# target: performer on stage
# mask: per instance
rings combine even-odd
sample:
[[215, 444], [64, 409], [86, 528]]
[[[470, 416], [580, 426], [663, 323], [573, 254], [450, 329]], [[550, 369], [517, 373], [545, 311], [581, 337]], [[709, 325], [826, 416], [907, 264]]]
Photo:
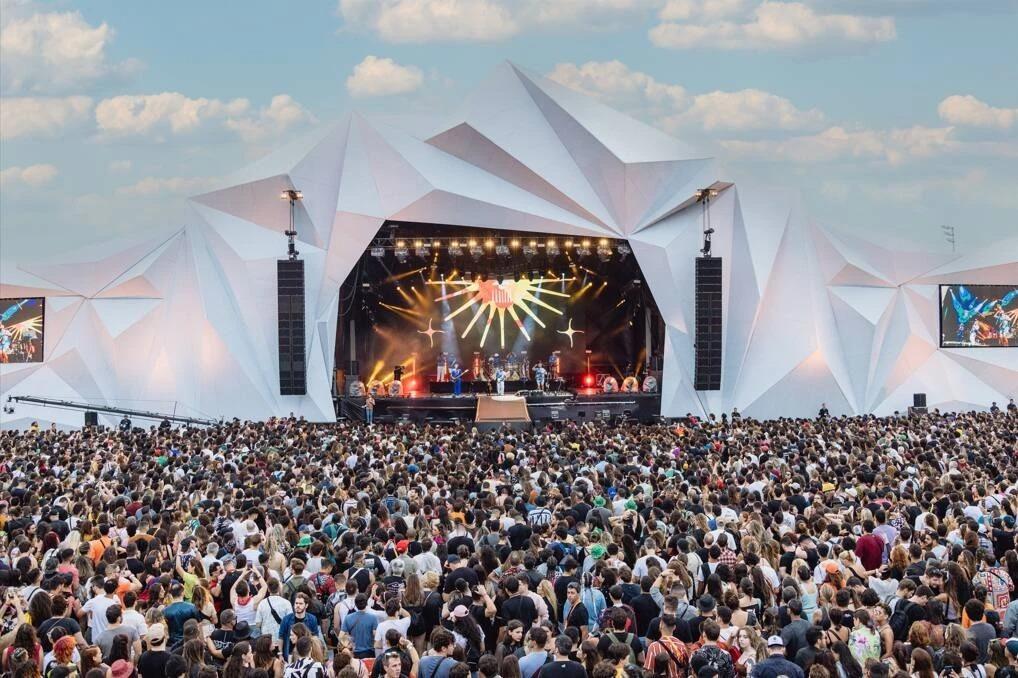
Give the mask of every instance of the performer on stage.
[[504, 395], [505, 391], [505, 382], [507, 375], [505, 370], [502, 366], [496, 367], [495, 377], [497, 392], [498, 395]]
[[545, 384], [547, 376], [547, 371], [541, 362], [538, 362], [534, 370], [534, 374], [536, 382], [537, 388], [540, 392], [545, 390]]
[[447, 380], [448, 376], [448, 352], [442, 352], [438, 355], [437, 362], [437, 369], [436, 380], [439, 382], [443, 382]]
[[549, 369], [553, 378], [558, 379], [560, 374], [559, 357], [559, 351], [554, 351], [549, 357]]
[[459, 397], [462, 393], [462, 377], [464, 373], [457, 361], [449, 372], [454, 384], [453, 394]]
[[400, 364], [393, 367], [393, 380], [401, 382], [404, 374], [404, 367]]

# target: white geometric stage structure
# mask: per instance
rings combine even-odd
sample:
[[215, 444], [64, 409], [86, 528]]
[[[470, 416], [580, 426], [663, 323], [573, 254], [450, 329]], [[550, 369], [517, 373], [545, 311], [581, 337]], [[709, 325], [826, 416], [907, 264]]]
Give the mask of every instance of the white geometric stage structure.
[[[317, 421], [334, 420], [331, 387], [340, 285], [386, 220], [627, 239], [667, 324], [661, 412], [669, 416], [739, 409], [751, 417], [813, 415], [824, 400], [833, 413], [888, 413], [908, 407], [913, 392], [927, 392], [931, 408], [981, 409], [1018, 391], [1018, 349], [938, 349], [938, 283], [1018, 283], [1018, 236], [964, 257], [896, 250], [823, 228], [805, 215], [795, 193], [737, 179], [681, 142], [551, 81], [503, 63], [447, 120], [367, 118], [356, 113], [310, 138], [283, 148], [235, 175], [224, 188], [191, 198], [192, 216], [186, 224], [142, 242], [109, 244], [60, 264], [3, 263], [0, 297], [46, 296], [45, 363], [0, 366], [0, 396], [31, 395], [206, 417], [264, 418], [293, 412]], [[722, 391], [693, 391], [693, 264], [701, 243], [701, 207], [688, 204], [694, 191], [717, 181], [734, 181], [711, 204], [715, 255], [724, 259], [724, 364]], [[297, 207], [298, 248], [306, 266], [308, 396], [279, 396], [276, 313], [276, 260], [285, 254], [289, 207], [279, 193], [295, 187], [305, 195]], [[81, 413], [18, 405], [3, 426], [24, 426], [34, 419], [78, 426]]]

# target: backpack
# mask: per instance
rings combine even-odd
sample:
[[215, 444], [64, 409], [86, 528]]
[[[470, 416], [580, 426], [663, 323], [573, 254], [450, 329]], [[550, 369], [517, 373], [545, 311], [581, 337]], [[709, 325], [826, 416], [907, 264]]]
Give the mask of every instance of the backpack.
[[[630, 633], [626, 633], [624, 637], [620, 639], [613, 631], [605, 634], [608, 637], [614, 642], [625, 644], [629, 653], [629, 663], [632, 664], [636, 662], [636, 655], [631, 646], [634, 636]], [[627, 667], [627, 673], [628, 671], [628, 665]]]
[[293, 576], [285, 582], [282, 592], [283, 597], [287, 598], [292, 604], [299, 589], [307, 583], [307, 578], [302, 575], [297, 576]]
[[906, 600], [902, 600], [896, 607], [889, 619], [888, 624], [893, 632], [894, 640], [902, 642], [907, 640], [909, 630], [908, 612], [914, 604], [910, 601]]

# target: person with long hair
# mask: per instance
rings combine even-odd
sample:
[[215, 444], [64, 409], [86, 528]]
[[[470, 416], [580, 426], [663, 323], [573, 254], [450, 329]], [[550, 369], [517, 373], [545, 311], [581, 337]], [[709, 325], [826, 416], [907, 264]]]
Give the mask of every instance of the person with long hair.
[[103, 662], [101, 649], [96, 645], [91, 645], [80, 651], [80, 671], [83, 676], [87, 675], [91, 670], [98, 669], [102, 671], [104, 676], [108, 675], [109, 666]]
[[578, 659], [583, 666], [587, 673], [588, 678], [592, 677], [594, 669], [601, 660], [601, 656], [598, 650], [598, 639], [594, 638], [587, 638], [580, 644], [578, 652]]
[[234, 645], [231, 653], [224, 666], [222, 673], [222, 678], [246, 678], [254, 671], [254, 653], [250, 644], [245, 640]]
[[733, 644], [740, 654], [736, 664], [736, 670], [740, 675], [747, 676], [751, 673], [754, 666], [767, 657], [766, 643], [755, 628], [747, 626], [739, 629], [733, 640]]
[[266, 671], [271, 678], [282, 678], [284, 670], [284, 665], [278, 653], [278, 648], [274, 647], [273, 639], [269, 634], [264, 634], [255, 639], [253, 646], [254, 659], [253, 664], [254, 668]]
[[848, 644], [844, 642], [836, 642], [831, 648], [832, 652], [837, 656], [837, 666], [839, 678], [862, 678], [864, 674], [862, 665], [860, 664], [851, 651]]
[[37, 638], [35, 629], [31, 624], [23, 623], [17, 628], [11, 645], [4, 649], [2, 656], [2, 670], [6, 671], [10, 670], [11, 655], [19, 648], [23, 649], [27, 654], [30, 659], [34, 660], [41, 672], [43, 665], [43, 649]]

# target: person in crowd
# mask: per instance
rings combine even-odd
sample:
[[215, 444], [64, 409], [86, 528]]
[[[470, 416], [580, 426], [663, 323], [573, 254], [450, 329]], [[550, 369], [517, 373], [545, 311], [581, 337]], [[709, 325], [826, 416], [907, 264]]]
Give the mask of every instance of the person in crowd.
[[227, 421], [204, 428], [154, 428], [0, 431], [0, 654], [5, 673], [61, 678], [73, 669], [94, 677], [291, 678], [465, 678], [472, 674], [504, 678], [770, 677], [855, 678], [1013, 677], [1018, 659], [1015, 530], [1018, 502], [1018, 411], [929, 413], [919, 417], [831, 417], [762, 421], [743, 416], [691, 418], [675, 423], [554, 422], [526, 430], [476, 430], [465, 424], [317, 424], [289, 416], [258, 422]]

